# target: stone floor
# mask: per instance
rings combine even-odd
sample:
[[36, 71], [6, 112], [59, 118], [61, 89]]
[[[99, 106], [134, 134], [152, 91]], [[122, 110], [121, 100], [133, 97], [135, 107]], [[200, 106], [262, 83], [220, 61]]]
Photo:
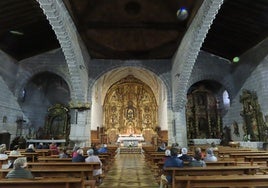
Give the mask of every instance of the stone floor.
[[142, 154], [137, 154], [131, 153], [133, 154], [118, 154], [115, 158], [114, 164], [106, 174], [102, 184], [97, 187], [102, 188], [158, 188], [159, 186], [154, 177], [152, 173], [146, 164], [144, 157]]

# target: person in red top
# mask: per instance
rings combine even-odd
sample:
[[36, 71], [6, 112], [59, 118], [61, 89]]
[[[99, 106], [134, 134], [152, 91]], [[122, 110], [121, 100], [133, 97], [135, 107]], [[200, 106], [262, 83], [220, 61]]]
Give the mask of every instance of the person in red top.
[[58, 155], [59, 153], [57, 145], [53, 142], [49, 145], [50, 152], [51, 150], [51, 155]]

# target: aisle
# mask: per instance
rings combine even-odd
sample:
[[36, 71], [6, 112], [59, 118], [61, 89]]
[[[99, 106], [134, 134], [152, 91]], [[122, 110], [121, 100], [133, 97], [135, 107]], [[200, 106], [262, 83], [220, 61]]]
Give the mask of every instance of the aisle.
[[101, 188], [141, 188], [158, 188], [159, 186], [156, 182], [150, 170], [146, 164], [144, 160], [144, 156], [140, 154], [120, 154], [116, 156], [114, 164], [106, 175], [104, 179], [102, 184], [98, 187]]

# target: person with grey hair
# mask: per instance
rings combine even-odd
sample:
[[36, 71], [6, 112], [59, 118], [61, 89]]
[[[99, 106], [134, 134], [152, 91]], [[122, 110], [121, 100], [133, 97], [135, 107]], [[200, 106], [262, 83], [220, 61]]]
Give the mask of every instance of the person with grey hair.
[[26, 152], [35, 152], [35, 149], [34, 144], [29, 144], [28, 148], [24, 151]]
[[18, 158], [14, 161], [13, 168], [11, 171], [10, 170], [6, 176], [6, 178], [20, 178], [33, 179], [34, 177], [30, 171], [24, 168], [28, 167], [27, 166], [27, 163], [26, 158]]
[[164, 159], [163, 157], [163, 162], [164, 162], [171, 157], [171, 151], [168, 149], [166, 149]]
[[100, 163], [100, 168], [98, 169], [94, 169], [93, 172], [93, 176], [97, 179], [95, 180], [99, 183], [101, 183], [102, 179], [101, 181], [102, 169], [102, 163], [100, 159], [97, 155], [94, 155], [94, 151], [93, 149], [89, 149], [87, 152], [88, 156], [85, 160], [85, 162], [96, 162]]
[[186, 148], [182, 148], [181, 151], [181, 156], [180, 154], [179, 159], [183, 160], [184, 161], [188, 161], [189, 162], [193, 160], [193, 158], [189, 155], [188, 154], [188, 149]]
[[12, 156], [16, 156], [17, 154], [17, 156], [22, 154], [20, 153], [19, 149], [19, 145], [15, 145], [13, 149], [10, 153], [9, 155]]
[[209, 162], [217, 162], [217, 157], [214, 155], [213, 150], [212, 148], [208, 148], [206, 151], [206, 158], [205, 156], [204, 161]]
[[189, 164], [190, 167], [205, 167], [206, 165], [205, 161], [202, 159], [202, 155], [201, 148], [196, 148], [195, 151], [194, 157], [193, 159]]
[[0, 154], [4, 154], [6, 150], [6, 144], [1, 144], [0, 147]]

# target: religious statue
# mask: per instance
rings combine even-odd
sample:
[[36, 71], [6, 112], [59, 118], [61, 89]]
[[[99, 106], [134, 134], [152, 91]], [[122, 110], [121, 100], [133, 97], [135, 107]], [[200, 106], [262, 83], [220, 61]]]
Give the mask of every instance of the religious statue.
[[253, 141], [264, 141], [265, 137], [265, 131], [267, 127], [264, 122], [262, 113], [257, 99], [257, 95], [256, 92], [251, 91], [247, 90], [244, 89], [241, 96], [240, 97], [240, 101], [242, 104], [242, 110], [240, 114], [243, 117], [245, 126], [244, 124], [245, 135], [250, 136], [250, 140]]
[[235, 121], [233, 123], [234, 130], [233, 134], [237, 135], [235, 136], [240, 136], [238, 123]]

